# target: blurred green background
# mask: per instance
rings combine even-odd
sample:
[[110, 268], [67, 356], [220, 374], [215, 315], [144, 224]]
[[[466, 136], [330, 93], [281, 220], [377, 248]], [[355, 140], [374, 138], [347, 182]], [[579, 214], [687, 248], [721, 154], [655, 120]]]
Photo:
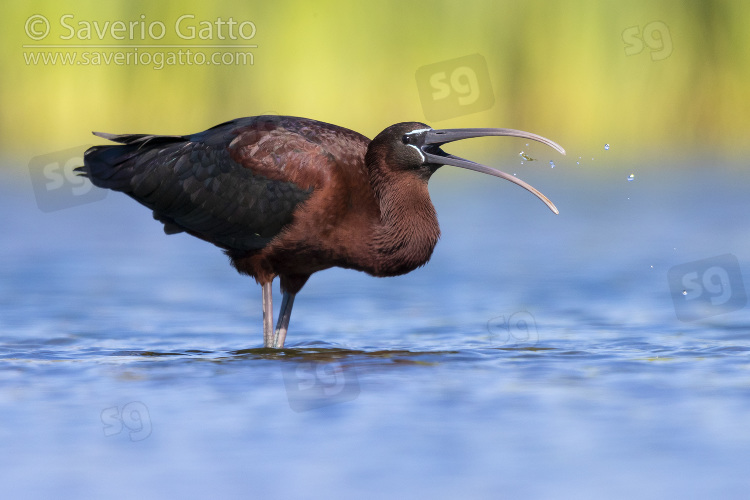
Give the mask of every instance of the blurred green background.
[[[34, 155], [99, 141], [89, 135], [92, 130], [173, 134], [194, 133], [231, 118], [268, 113], [310, 117], [348, 127], [372, 137], [388, 125], [401, 121], [425, 121], [435, 127], [513, 127], [539, 133], [562, 143], [572, 156], [599, 154], [608, 142], [620, 159], [633, 160], [656, 154], [674, 161], [699, 153], [719, 159], [741, 159], [747, 154], [750, 107], [750, 3], [711, 1], [534, 1], [514, 2], [492, 1], [263, 2], [259, 1], [103, 2], [93, 1], [33, 1], [4, 4], [0, 26], [5, 42], [0, 50], [3, 83], [0, 87], [0, 154], [20, 168]], [[478, 53], [485, 59], [492, 95], [482, 97], [487, 109], [429, 122], [416, 79], [419, 68]], [[79, 64], [85, 51], [147, 53], [177, 51], [190, 44], [225, 45], [216, 49], [197, 48], [195, 52], [250, 52], [253, 59], [242, 64], [170, 64], [158, 69], [152, 64]], [[201, 28], [200, 22], [213, 23], [212, 35], [187, 41], [176, 34], [175, 23], [182, 15], [192, 15], [182, 26]], [[247, 40], [232, 40], [216, 27], [216, 19], [253, 22], [243, 27]], [[40, 57], [57, 53], [77, 54], [77, 64], [46, 63]], [[109, 30], [116, 21], [136, 23], [134, 40], [118, 31]], [[156, 40], [139, 32], [157, 21], [165, 26], [164, 36]], [[134, 48], [149, 44], [175, 45], [179, 47]], [[89, 40], [78, 30], [88, 24], [91, 28]], [[225, 46], [238, 43], [258, 45], [249, 49]], [[75, 35], [61, 23], [64, 14]], [[48, 21], [49, 32], [43, 37], [45, 27], [39, 15]], [[107, 30], [98, 36], [94, 23]], [[101, 45], [94, 49], [73, 45]]]

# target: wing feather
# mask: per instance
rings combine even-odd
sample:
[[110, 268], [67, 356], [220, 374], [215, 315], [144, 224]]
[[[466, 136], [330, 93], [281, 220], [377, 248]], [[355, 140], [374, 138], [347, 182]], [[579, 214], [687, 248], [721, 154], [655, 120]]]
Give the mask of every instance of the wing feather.
[[[257, 117], [232, 121], [191, 136], [119, 135], [96, 133], [122, 145], [96, 146], [85, 152], [84, 166], [77, 169], [97, 186], [123, 192], [154, 211], [154, 218], [162, 222], [168, 234], [185, 231], [227, 249], [254, 251], [262, 248], [292, 222], [295, 209], [309, 198], [316, 186], [309, 178], [301, 186], [289, 177], [290, 172], [297, 172], [314, 162], [335, 163], [335, 158], [318, 143], [279, 122], [257, 126]], [[243, 150], [233, 149], [233, 144], [242, 144]]]

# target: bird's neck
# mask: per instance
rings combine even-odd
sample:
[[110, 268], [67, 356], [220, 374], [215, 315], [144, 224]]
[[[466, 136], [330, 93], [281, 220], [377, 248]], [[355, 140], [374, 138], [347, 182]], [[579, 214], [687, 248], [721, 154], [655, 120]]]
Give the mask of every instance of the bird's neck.
[[440, 236], [440, 231], [435, 210], [430, 199], [426, 180], [410, 174], [394, 175], [376, 175], [373, 185], [380, 208], [380, 221], [376, 224], [371, 246], [374, 268], [370, 273], [376, 276], [392, 276], [406, 273], [427, 263]]

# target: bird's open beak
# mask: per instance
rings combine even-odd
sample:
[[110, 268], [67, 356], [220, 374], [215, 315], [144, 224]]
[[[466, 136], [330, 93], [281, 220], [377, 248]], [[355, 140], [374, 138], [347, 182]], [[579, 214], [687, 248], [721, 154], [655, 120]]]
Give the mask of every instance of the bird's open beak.
[[418, 135], [416, 146], [420, 149], [425, 158], [425, 163], [456, 166], [484, 173], [505, 179], [526, 189], [542, 200], [555, 214], [560, 213], [553, 203], [539, 191], [525, 182], [513, 176], [499, 170], [480, 164], [446, 153], [440, 149], [441, 145], [458, 140], [470, 138], [492, 136], [510, 136], [533, 140], [547, 145], [565, 155], [565, 150], [555, 142], [538, 135], [513, 129], [491, 128], [475, 128], [473, 129], [448, 129], [438, 130], [430, 129]]

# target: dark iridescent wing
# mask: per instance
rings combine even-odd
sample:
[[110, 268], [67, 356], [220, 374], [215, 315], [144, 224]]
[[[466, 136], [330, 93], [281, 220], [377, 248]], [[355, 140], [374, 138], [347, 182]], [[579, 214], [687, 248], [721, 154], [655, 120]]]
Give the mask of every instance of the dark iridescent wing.
[[232, 121], [190, 136], [115, 135], [97, 134], [122, 145], [92, 147], [85, 153], [84, 166], [78, 169], [98, 186], [123, 192], [154, 211], [154, 217], [163, 222], [167, 233], [186, 231], [224, 248], [249, 251], [262, 248], [287, 225], [292, 221], [295, 208], [309, 197], [315, 187], [313, 182], [296, 183], [287, 173], [317, 160], [318, 164], [335, 163], [335, 158], [319, 144], [295, 130], [297, 122], [288, 122], [288, 129], [278, 117], [251, 117]]

